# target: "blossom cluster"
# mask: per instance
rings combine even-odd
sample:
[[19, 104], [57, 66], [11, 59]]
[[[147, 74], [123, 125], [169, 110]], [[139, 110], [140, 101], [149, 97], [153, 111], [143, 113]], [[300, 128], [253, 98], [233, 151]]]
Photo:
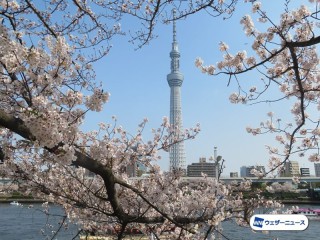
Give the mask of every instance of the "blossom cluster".
[[[18, 190], [27, 195], [31, 193], [38, 198], [61, 205], [70, 221], [76, 222], [83, 230], [105, 233], [126, 223], [147, 233], [152, 225], [156, 234], [160, 234], [170, 229], [176, 239], [195, 239], [202, 237], [207, 227], [215, 229], [221, 221], [234, 217], [243, 225], [253, 213], [252, 209], [262, 205], [278, 206], [271, 201], [267, 202], [257, 194], [250, 199], [245, 199], [242, 192], [251, 190], [251, 181], [245, 181], [228, 185], [214, 179], [204, 176], [193, 181], [184, 179], [179, 171], [166, 173], [162, 172], [157, 163], [160, 159], [159, 150], [166, 150], [178, 142], [193, 138], [200, 132], [200, 125], [184, 130], [179, 126], [172, 126], [166, 116], [159, 128], [154, 130], [150, 140], [144, 140], [143, 131], [148, 121], [144, 119], [135, 134], [131, 134], [118, 124], [114, 117], [114, 124], [100, 123], [97, 131], [83, 132], [81, 127], [87, 111], [101, 111], [103, 106], [109, 99], [109, 94], [94, 82], [95, 73], [92, 68], [92, 63], [107, 54], [111, 47], [100, 47], [115, 34], [121, 34], [121, 25], [116, 21], [109, 25], [102, 22], [102, 18], [117, 20], [124, 12], [134, 15], [142, 14], [147, 20], [154, 15], [157, 3], [153, 1], [140, 1], [136, 3], [129, 1], [116, 2], [94, 1], [47, 1], [45, 5], [36, 6], [32, 1], [15, 0], [11, 1], [1, 0], [0, 51], [0, 111], [3, 122], [11, 120], [0, 132], [1, 151], [5, 159], [0, 177], [10, 177], [16, 184], [9, 187], [8, 191]], [[219, 49], [225, 53], [225, 60], [216, 68], [221, 69], [235, 68], [239, 71], [255, 64], [255, 59], [247, 56], [245, 51], [238, 52], [235, 56], [228, 53], [228, 46], [222, 42]], [[130, 177], [128, 167], [143, 164], [150, 172], [148, 177], [139, 179]], [[257, 35], [251, 17], [246, 17], [242, 21], [246, 32]], [[195, 64], [208, 74], [215, 74], [216, 69], [215, 65], [203, 66], [203, 60], [198, 59]], [[315, 66], [316, 54], [310, 50], [309, 58], [301, 62], [308, 66]], [[246, 97], [234, 93], [230, 100], [234, 102], [247, 102]], [[225, 1], [221, 0], [213, 3], [219, 5], [218, 12], [225, 13]], [[96, 51], [90, 56], [83, 53], [94, 46]], [[49, 214], [49, 203], [44, 203], [45, 212]], [[307, 13], [302, 9], [296, 13], [304, 17]], [[106, 11], [94, 12], [97, 7], [102, 7]], [[201, 1], [195, 3], [197, 8], [204, 5]], [[264, 35], [260, 36], [259, 44], [263, 42]], [[252, 88], [252, 93], [256, 92], [258, 88]], [[232, 3], [228, 9], [232, 13]], [[288, 92], [293, 90], [288, 86]]]
[[[247, 132], [253, 135], [269, 133], [276, 133], [276, 142], [282, 147], [282, 151], [277, 147], [267, 146], [268, 151], [271, 155], [269, 165], [271, 170], [280, 169], [284, 161], [279, 159], [287, 159], [293, 154], [308, 158], [311, 162], [320, 162], [319, 151], [318, 116], [313, 114], [315, 109], [320, 110], [319, 79], [319, 60], [316, 37], [317, 33], [316, 27], [319, 23], [313, 16], [317, 11], [318, 1], [308, 1], [314, 5], [304, 4], [295, 9], [285, 11], [280, 16], [278, 23], [269, 16], [259, 1], [246, 1], [252, 3], [252, 11], [253, 15], [247, 14], [240, 21], [245, 34], [252, 39], [252, 43], [250, 52], [251, 56], [248, 56], [246, 51], [240, 51], [235, 54], [231, 53], [228, 45], [221, 41], [218, 49], [223, 52], [223, 60], [214, 65], [205, 66], [201, 58], [196, 59], [195, 64], [201, 71], [210, 75], [216, 75], [227, 74], [229, 81], [233, 80], [238, 87], [237, 91], [231, 94], [229, 98], [231, 103], [237, 103], [248, 104], [261, 102], [276, 103], [289, 99], [292, 106], [288, 108], [293, 117], [291, 122], [284, 124], [280, 118], [276, 119], [273, 113], [268, 113], [268, 119], [261, 123], [259, 127], [246, 127]], [[246, 73], [255, 70], [262, 77], [256, 80], [255, 86], [247, 88], [248, 84], [240, 79], [241, 74], [246, 78]], [[274, 91], [271, 100], [267, 94], [270, 91]], [[264, 26], [264, 31], [259, 31], [257, 26]], [[258, 16], [257, 20], [252, 16]], [[279, 89], [278, 93], [273, 90]], [[256, 21], [260, 23], [255, 25]]]
[[273, 183], [269, 186], [266, 187], [266, 189], [267, 191], [272, 193], [279, 192], [284, 192], [295, 191], [292, 185], [293, 184], [287, 183], [288, 182], [282, 184], [277, 182], [274, 183]]

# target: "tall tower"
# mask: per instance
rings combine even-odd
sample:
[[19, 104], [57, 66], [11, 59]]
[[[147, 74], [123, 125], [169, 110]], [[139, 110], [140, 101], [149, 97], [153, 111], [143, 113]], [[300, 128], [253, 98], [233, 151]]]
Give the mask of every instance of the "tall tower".
[[[178, 48], [178, 44], [176, 38], [176, 20], [175, 22], [176, 14], [175, 16], [176, 11], [174, 8], [173, 13], [173, 38], [172, 49], [170, 53], [171, 63], [171, 73], [167, 75], [167, 80], [170, 87], [170, 122], [171, 126], [173, 126], [178, 130], [173, 137], [173, 139], [179, 139], [179, 132], [182, 133], [182, 121], [181, 98], [181, 88], [184, 78], [182, 74], [179, 70], [179, 63], [180, 53]], [[170, 171], [176, 169], [180, 169], [186, 172], [186, 170], [184, 144], [183, 140], [171, 146], [169, 150], [170, 164]]]

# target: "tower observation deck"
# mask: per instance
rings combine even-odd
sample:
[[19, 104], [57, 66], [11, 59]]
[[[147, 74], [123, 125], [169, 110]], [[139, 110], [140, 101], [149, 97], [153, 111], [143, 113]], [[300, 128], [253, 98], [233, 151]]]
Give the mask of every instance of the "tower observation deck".
[[[170, 123], [176, 130], [172, 137], [172, 141], [181, 139], [182, 127], [182, 120], [181, 97], [181, 88], [184, 78], [182, 74], [179, 69], [179, 64], [180, 54], [176, 37], [176, 20], [175, 22], [176, 14], [175, 16], [176, 11], [174, 8], [173, 13], [173, 36], [172, 49], [170, 53], [171, 63], [171, 73], [167, 75], [167, 80], [170, 87]], [[182, 141], [176, 143], [171, 146], [169, 150], [170, 166], [170, 171], [179, 169], [185, 171], [186, 171], [185, 155], [184, 146], [184, 142]]]

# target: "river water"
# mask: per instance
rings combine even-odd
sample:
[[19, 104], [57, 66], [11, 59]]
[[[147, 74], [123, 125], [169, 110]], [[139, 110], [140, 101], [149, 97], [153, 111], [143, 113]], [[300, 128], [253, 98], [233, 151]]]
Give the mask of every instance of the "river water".
[[[0, 240], [39, 240], [46, 239], [65, 240], [80, 239], [76, 236], [78, 232], [78, 227], [75, 225], [71, 225], [66, 229], [63, 227], [56, 236], [55, 234], [58, 229], [63, 218], [61, 217], [63, 214], [62, 210], [58, 206], [50, 205], [50, 213], [54, 214], [54, 216], [48, 216], [40, 210], [43, 210], [40, 204], [34, 204], [33, 208], [28, 208], [28, 206], [15, 206], [8, 204], [0, 204]], [[221, 240], [271, 240], [275, 239], [282, 240], [315, 240], [320, 239], [320, 220], [309, 221], [309, 227], [304, 231], [271, 231], [267, 234], [263, 234], [260, 232], [253, 232], [250, 228], [240, 227], [233, 222], [227, 221], [222, 223], [224, 237], [221, 237]], [[300, 207], [320, 208], [320, 206], [311, 206], [305, 205]]]
[[52, 215], [48, 215], [44, 213], [44, 209], [41, 204], [34, 204], [32, 208], [27, 205], [19, 206], [11, 205], [8, 203], [0, 203], [0, 240], [43, 240], [52, 239], [63, 240], [80, 239], [78, 238], [74, 238], [78, 232], [78, 228], [74, 225], [70, 225], [66, 230], [64, 226], [58, 232], [56, 236], [55, 235], [60, 226], [63, 221], [63, 212], [61, 208], [57, 206], [51, 205], [49, 206], [49, 210]]

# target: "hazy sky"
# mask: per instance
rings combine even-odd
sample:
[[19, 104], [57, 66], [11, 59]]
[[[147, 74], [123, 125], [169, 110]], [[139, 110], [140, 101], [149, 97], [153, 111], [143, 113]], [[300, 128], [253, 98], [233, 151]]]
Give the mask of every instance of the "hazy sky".
[[[198, 161], [199, 157], [208, 157], [213, 155], [214, 146], [218, 146], [218, 155], [222, 155], [225, 160], [226, 168], [223, 175], [229, 175], [230, 170], [240, 172], [240, 167], [244, 165], [254, 165], [259, 164], [266, 165], [269, 157], [268, 152], [265, 147], [266, 144], [275, 144], [274, 135], [266, 135], [253, 137], [246, 132], [246, 126], [259, 126], [260, 122], [267, 119], [267, 112], [271, 111], [282, 114], [286, 117], [285, 111], [290, 109], [290, 103], [286, 102], [274, 104], [260, 104], [252, 106], [231, 104], [228, 99], [230, 94], [237, 90], [234, 82], [227, 87], [228, 80], [226, 76], [213, 77], [202, 74], [194, 65], [195, 58], [199, 56], [208, 64], [215, 63], [222, 59], [222, 54], [219, 50], [219, 41], [227, 42], [230, 47], [230, 52], [234, 53], [240, 50], [249, 50], [253, 40], [246, 37], [239, 22], [242, 16], [250, 12], [251, 5], [240, 2], [237, 9], [231, 19], [214, 18], [204, 13], [195, 15], [177, 22], [177, 38], [181, 54], [180, 63], [180, 69], [185, 78], [182, 88], [182, 101], [183, 127], [188, 128], [199, 122], [202, 130], [195, 140], [185, 142], [186, 160], [187, 164]], [[170, 60], [169, 53], [171, 49], [172, 37], [172, 25], [158, 25], [156, 29], [157, 38], [148, 45], [139, 50], [135, 51], [135, 46], [128, 43], [129, 37], [121, 37], [113, 39], [113, 47], [109, 55], [95, 65], [97, 73], [97, 80], [103, 82], [104, 89], [111, 93], [110, 103], [106, 104], [103, 112], [89, 115], [85, 123], [86, 129], [95, 129], [98, 122], [111, 122], [111, 115], [117, 116], [118, 123], [130, 132], [135, 133], [138, 125], [146, 116], [149, 120], [144, 138], [151, 136], [151, 129], [160, 126], [163, 116], [169, 116], [169, 101], [170, 89], [167, 82], [166, 77], [170, 70]], [[274, 2], [274, 7], [270, 3], [267, 7], [275, 21], [283, 8], [282, 1], [262, 1], [263, 6], [269, 2]], [[123, 29], [133, 28], [137, 29], [140, 24], [131, 18], [121, 23]], [[251, 73], [243, 79], [246, 84], [253, 85], [261, 77], [256, 73]], [[168, 153], [162, 153], [163, 159], [158, 163], [165, 171], [169, 166], [169, 158]], [[314, 173], [313, 164], [299, 158], [300, 166], [310, 167], [311, 173]], [[295, 0], [295, 3], [299, 4], [303, 1]]]

